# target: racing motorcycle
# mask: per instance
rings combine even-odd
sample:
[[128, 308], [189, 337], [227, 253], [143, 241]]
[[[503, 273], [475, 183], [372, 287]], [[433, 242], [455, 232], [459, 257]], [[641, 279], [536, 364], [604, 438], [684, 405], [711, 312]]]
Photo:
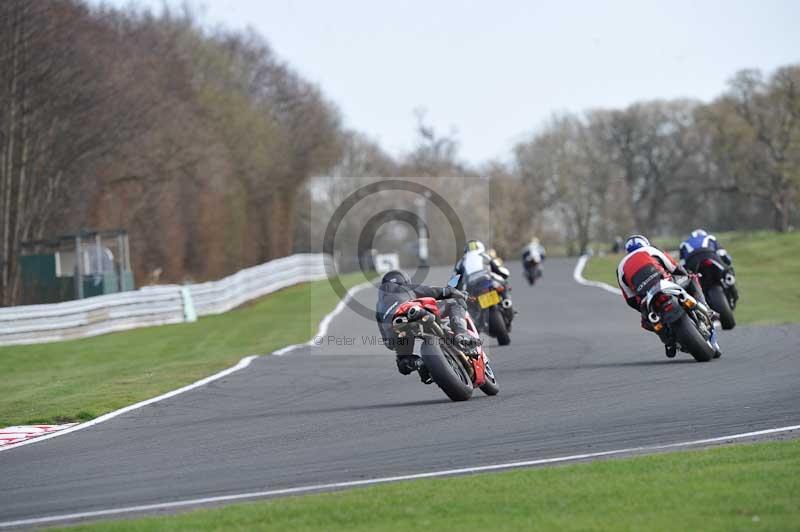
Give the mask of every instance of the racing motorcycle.
[[707, 306], [697, 300], [678, 284], [669, 280], [660, 279], [640, 292], [643, 310], [656, 332], [665, 330], [681, 351], [690, 353], [698, 362], [707, 362], [722, 355], [714, 346], [714, 330], [711, 318], [711, 311]]
[[[392, 322], [394, 331], [398, 338], [411, 337], [422, 340], [420, 352], [421, 358], [419, 370], [426, 370], [430, 377], [452, 401], [465, 401], [471, 397], [474, 389], [478, 388], [484, 393], [491, 396], [499, 393], [499, 386], [483, 346], [479, 346], [477, 356], [471, 356], [463, 352], [454, 341], [454, 334], [449, 325], [449, 320], [441, 315], [436, 300], [432, 298], [417, 298], [401, 304], [394, 313]], [[472, 337], [479, 338], [479, 334], [468, 312], [466, 318], [468, 332]]]
[[735, 328], [735, 319], [733, 314], [739, 294], [736, 290], [736, 278], [731, 268], [715, 258], [708, 257], [703, 259], [697, 264], [696, 271], [699, 275], [703, 292], [710, 307], [720, 315], [720, 321], [723, 329], [727, 330]]
[[529, 283], [529, 285], [534, 285], [536, 280], [542, 276], [542, 272], [541, 270], [540, 263], [531, 258], [528, 258], [523, 261], [524, 274], [526, 279]]
[[488, 271], [482, 271], [471, 274], [467, 279], [466, 288], [469, 295], [469, 311], [474, 317], [478, 331], [485, 332], [498, 340], [499, 345], [508, 345], [510, 341], [510, 333], [514, 312], [511, 298], [503, 297], [506, 287], [503, 281]]

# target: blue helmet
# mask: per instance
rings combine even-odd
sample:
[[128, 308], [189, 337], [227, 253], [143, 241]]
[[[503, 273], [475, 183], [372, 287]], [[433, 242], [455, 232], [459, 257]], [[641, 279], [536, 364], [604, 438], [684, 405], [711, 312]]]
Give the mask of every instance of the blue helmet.
[[650, 246], [650, 242], [645, 236], [641, 235], [631, 235], [626, 239], [625, 244], [625, 250], [629, 253], [646, 246]]
[[699, 228], [691, 232], [691, 237], [695, 238], [708, 236], [708, 232], [703, 229]]

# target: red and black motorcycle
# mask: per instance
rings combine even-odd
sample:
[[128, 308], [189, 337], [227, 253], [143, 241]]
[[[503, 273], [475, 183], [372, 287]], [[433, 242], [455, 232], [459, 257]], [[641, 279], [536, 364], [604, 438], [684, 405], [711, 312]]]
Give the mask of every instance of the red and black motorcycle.
[[[470, 356], [456, 345], [453, 332], [449, 326], [449, 320], [441, 315], [436, 300], [432, 298], [419, 298], [401, 304], [395, 312], [392, 320], [394, 331], [399, 338], [410, 337], [421, 340], [421, 363], [432, 379], [452, 401], [464, 401], [470, 398], [475, 388], [480, 388], [486, 395], [496, 395], [499, 391], [497, 380], [491, 367], [483, 346], [479, 346], [477, 356]], [[479, 334], [471, 318], [468, 313], [466, 317], [468, 333], [474, 337], [479, 338]]]

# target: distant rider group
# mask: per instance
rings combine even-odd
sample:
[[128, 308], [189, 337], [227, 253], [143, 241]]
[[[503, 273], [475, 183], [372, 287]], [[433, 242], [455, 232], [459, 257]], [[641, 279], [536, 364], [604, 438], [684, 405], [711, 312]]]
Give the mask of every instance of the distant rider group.
[[[497, 339], [500, 345], [508, 345], [515, 311], [511, 296], [510, 272], [496, 252], [477, 240], [469, 240], [453, 269], [453, 276], [447, 286], [437, 287], [415, 284], [403, 271], [393, 270], [382, 276], [375, 315], [385, 346], [395, 352], [398, 371], [406, 376], [416, 370], [424, 383], [436, 382], [454, 400], [467, 398], [474, 385], [492, 395], [498, 391], [479, 333], [483, 332]], [[673, 358], [679, 349], [688, 352], [701, 362], [721, 356], [715, 323], [719, 321], [725, 330], [734, 327], [733, 311], [739, 298], [732, 258], [714, 236], [698, 228], [680, 245], [679, 260], [655, 246], [643, 235], [631, 235], [624, 242], [625, 253], [617, 268], [617, 280], [626, 303], [640, 314], [642, 328], [655, 333], [664, 344], [667, 357]], [[541, 277], [546, 251], [537, 238], [532, 238], [523, 249], [521, 258], [523, 274], [531, 286]], [[433, 360], [415, 352], [415, 342], [420, 338], [424, 344], [436, 343], [447, 360], [454, 375], [463, 374], [448, 384], [434, 374], [443, 370], [429, 367]], [[458, 385], [469, 387], [468, 394]]]

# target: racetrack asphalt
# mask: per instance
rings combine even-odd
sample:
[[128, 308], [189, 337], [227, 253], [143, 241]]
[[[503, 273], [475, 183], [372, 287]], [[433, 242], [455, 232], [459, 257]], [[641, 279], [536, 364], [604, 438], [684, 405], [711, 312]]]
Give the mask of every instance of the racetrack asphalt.
[[[545, 263], [544, 276], [533, 288], [524, 283], [519, 269], [512, 267], [516, 316], [509, 346], [499, 348], [493, 338], [486, 341], [501, 388], [500, 396], [486, 397], [477, 390], [471, 401], [452, 404], [435, 385], [424, 386], [415, 375], [405, 377], [397, 374], [392, 353], [380, 345], [369, 345], [376, 332], [375, 323], [348, 310], [335, 318], [321, 347], [304, 347], [286, 355], [257, 358], [249, 367], [212, 383], [77, 432], [0, 453], [0, 522], [263, 490], [364, 479], [685, 441], [800, 424], [800, 325], [764, 327], [741, 326], [721, 334], [722, 359], [699, 365], [687, 353], [669, 361], [657, 337], [638, 328], [639, 317], [618, 296], [576, 283], [571, 276], [575, 260], [553, 259]], [[432, 269], [429, 284], [446, 284], [447, 269]], [[375, 289], [361, 290], [356, 297], [370, 308], [375, 302]]]

